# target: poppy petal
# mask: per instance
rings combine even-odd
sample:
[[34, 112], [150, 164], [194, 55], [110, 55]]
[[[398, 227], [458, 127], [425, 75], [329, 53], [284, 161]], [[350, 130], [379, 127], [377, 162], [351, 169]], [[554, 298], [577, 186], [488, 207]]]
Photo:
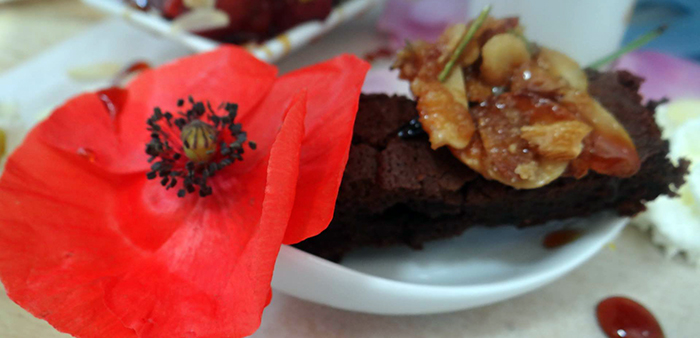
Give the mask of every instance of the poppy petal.
[[352, 55], [343, 55], [328, 61], [289, 73], [279, 78], [268, 96], [253, 114], [240, 115], [241, 121], [261, 149], [270, 143], [270, 135], [263, 132], [266, 123], [279, 118], [272, 115], [277, 107], [287, 105], [293, 94], [301, 88], [308, 90], [308, 112], [305, 123], [306, 133], [302, 146], [300, 173], [295, 206], [285, 238], [284, 243], [291, 244], [316, 235], [327, 227], [332, 217], [340, 184], [348, 157], [355, 117], [357, 112], [362, 85], [370, 65], [366, 62]]
[[125, 327], [104, 304], [100, 280], [105, 276], [122, 273], [137, 255], [134, 247], [124, 240], [115, 227], [111, 211], [118, 186], [111, 180], [84, 164], [87, 160], [74, 154], [66, 154], [48, 146], [40, 140], [40, 130], [34, 130], [8, 161], [0, 183], [0, 245], [0, 277], [11, 299], [39, 318], [45, 319], [57, 329], [81, 337], [100, 338], [123, 337], [136, 337], [135, 331]]
[[[121, 108], [111, 111], [104, 104], [111, 104], [103, 92], [81, 95], [56, 110], [40, 127], [44, 141], [48, 144], [71, 153], [90, 153], [96, 166], [113, 173], [130, 173], [148, 170], [144, 148], [150, 136], [146, 131], [146, 121], [152, 114], [154, 108], [159, 107], [174, 114], [183, 109], [177, 107], [177, 101], [191, 96], [199, 101], [210, 101], [214, 109], [222, 102], [237, 103], [242, 110], [253, 110], [266, 95], [274, 83], [277, 71], [275, 67], [258, 60], [242, 48], [233, 46], [226, 46], [211, 52], [184, 58], [158, 68], [142, 72], [128, 85], [119, 98]], [[111, 91], [120, 94], [119, 90]]]
[[[177, 107], [177, 100], [186, 99], [191, 96], [198, 101], [210, 101], [214, 109], [223, 102], [237, 103], [241, 111], [252, 111], [267, 95], [275, 82], [277, 71], [275, 67], [257, 59], [244, 49], [236, 46], [225, 46], [210, 52], [181, 59], [170, 64], [144, 72], [128, 85], [130, 97], [124, 112], [134, 110], [139, 113], [130, 113], [125, 122], [144, 125], [146, 120], [156, 106], [174, 113], [183, 109]], [[143, 128], [131, 128], [142, 135]], [[282, 111], [287, 106], [281, 106]]]
[[[306, 78], [318, 78], [308, 88], [310, 95], [308, 112], [306, 122], [306, 135], [302, 144], [301, 164], [294, 209], [284, 239], [284, 244], [293, 244], [318, 234], [326, 229], [332, 218], [339, 189], [348, 158], [361, 91], [365, 77], [370, 67], [368, 63], [356, 57], [347, 55], [308, 69], [308, 73], [294, 73], [280, 79], [278, 83], [302, 81]], [[320, 73], [330, 75], [321, 77]]]
[[[148, 168], [147, 157], [142, 150], [144, 142], [137, 148], [130, 142], [125, 142], [119, 137], [114, 118], [110, 114], [97, 93], [87, 93], [74, 98], [55, 110], [48, 118], [37, 127], [39, 134], [46, 144], [72, 154], [79, 154], [90, 160], [93, 164], [110, 172], [130, 172]], [[146, 126], [144, 121], [140, 126]]]
[[[140, 75], [124, 90], [116, 90], [119, 109], [111, 109], [99, 92], [82, 95], [66, 103], [30, 134], [24, 144], [10, 157], [5, 175], [0, 180], [0, 243], [0, 276], [11, 298], [37, 316], [46, 319], [59, 330], [81, 337], [210, 337], [251, 335], [259, 325], [261, 314], [271, 297], [270, 284], [275, 261], [281, 244], [297, 242], [323, 231], [330, 221], [348, 153], [362, 83], [370, 65], [354, 56], [345, 56], [275, 79], [276, 68], [257, 61], [238, 47], [224, 47], [213, 52], [184, 59]], [[155, 106], [177, 114], [177, 100], [191, 95], [198, 100], [211, 101], [213, 107], [225, 102], [239, 103], [239, 121], [258, 145], [257, 151], [246, 151], [245, 160], [226, 168], [208, 180], [215, 194], [204, 199], [191, 195], [181, 198], [142, 175], [148, 166], [143, 150], [149, 136], [144, 124]]]
[[287, 90], [294, 88], [294, 83], [304, 82], [311, 83], [307, 88], [310, 94], [308, 103], [309, 109], [306, 120], [306, 133], [302, 146], [300, 173], [296, 193], [295, 205], [284, 240], [284, 244], [293, 244], [318, 234], [326, 229], [332, 218], [339, 188], [348, 159], [354, 124], [362, 86], [370, 65], [361, 59], [346, 55], [283, 77], [276, 82], [275, 89], [288, 86]]
[[[280, 131], [270, 149], [269, 158], [260, 161], [256, 167], [244, 174], [228, 177], [233, 171], [223, 172], [212, 181], [214, 195], [204, 199], [193, 198], [177, 205], [178, 199], [162, 195], [159, 202], [143, 200], [131, 204], [144, 206], [137, 209], [125, 206], [121, 213], [132, 213], [128, 227], [136, 228], [129, 237], [147, 253], [139, 264], [126, 274], [109, 279], [104, 285], [106, 304], [128, 327], [132, 328], [142, 337], [205, 337], [242, 336], [252, 334], [259, 325], [263, 309], [270, 301], [270, 283], [275, 262], [294, 203], [306, 111], [306, 92], [301, 92], [293, 97]], [[129, 188], [132, 201], [143, 199], [158, 200], [145, 184], [136, 183]], [[176, 227], [160, 223], [178, 223]]]

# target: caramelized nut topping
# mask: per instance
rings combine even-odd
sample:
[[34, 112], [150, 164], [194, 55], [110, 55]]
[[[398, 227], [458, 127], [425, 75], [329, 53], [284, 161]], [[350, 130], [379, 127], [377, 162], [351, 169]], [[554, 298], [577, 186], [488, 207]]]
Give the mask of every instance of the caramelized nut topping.
[[[531, 144], [522, 136], [522, 129], [529, 126], [547, 126], [564, 122], [575, 121], [575, 115], [554, 101], [534, 95], [506, 93], [491, 98], [471, 110], [472, 115], [477, 122], [477, 127], [479, 138], [478, 142], [472, 142], [469, 150], [453, 152], [466, 164], [487, 178], [498, 180], [508, 185], [519, 188], [529, 188], [548, 183], [560, 176], [565, 170], [569, 161], [555, 158], [549, 158], [538, 152], [537, 146]], [[476, 150], [472, 148], [479, 148], [484, 150]]]
[[588, 87], [588, 81], [586, 75], [577, 62], [564, 54], [547, 48], [541, 47], [536, 59], [539, 66], [549, 71], [550, 74], [555, 78], [560, 78], [566, 81], [566, 82], [572, 89], [586, 92]]
[[420, 121], [430, 136], [431, 145], [435, 149], [447, 145], [459, 149], [465, 148], [469, 143], [475, 129], [469, 111], [461, 70], [455, 70], [444, 85], [435, 81], [425, 83], [419, 80], [413, 82], [412, 89], [413, 93], [422, 93], [418, 100], [418, 107], [421, 116]]
[[498, 86], [505, 85], [508, 83], [513, 71], [521, 65], [530, 60], [530, 55], [527, 49], [527, 45], [519, 38], [513, 34], [503, 33], [494, 36], [483, 46], [482, 51], [481, 76], [487, 84]]
[[522, 180], [531, 180], [537, 177], [538, 165], [536, 161], [530, 161], [530, 162], [518, 164], [514, 171]]
[[[475, 128], [470, 115], [462, 71], [458, 68], [453, 71], [448, 79], [443, 83], [438, 80], [438, 75], [446, 62], [452, 47], [449, 47], [457, 43], [449, 41], [452, 35], [443, 35], [437, 45], [431, 45], [420, 42], [410, 45], [399, 54], [399, 59], [394, 66], [400, 69], [403, 77], [412, 79], [411, 90], [418, 98], [418, 107], [420, 114], [420, 121], [426, 131], [429, 135], [431, 144], [434, 149], [447, 145], [459, 149], [465, 148], [469, 143]], [[465, 29], [453, 29], [449, 30], [453, 34], [457, 34]]]
[[428, 135], [433, 149], [447, 145], [456, 157], [486, 178], [496, 180], [519, 189], [530, 189], [543, 186], [563, 175], [582, 177], [590, 170], [607, 175], [626, 177], [638, 172], [640, 162], [634, 144], [623, 126], [587, 92], [588, 84], [586, 74], [575, 61], [562, 53], [527, 42], [515, 18], [499, 19], [487, 18], [462, 53], [459, 64], [442, 83], [437, 78], [470, 25], [455, 25], [446, 30], [435, 44], [418, 41], [410, 44], [401, 52], [394, 66], [400, 70], [401, 78], [411, 81], [411, 90], [417, 98], [421, 124]]
[[563, 121], [550, 124], [540, 124], [521, 127], [521, 137], [542, 156], [552, 159], [565, 161], [572, 160], [578, 157], [583, 149], [583, 139], [592, 131], [591, 127], [584, 123], [576, 120], [570, 121]]

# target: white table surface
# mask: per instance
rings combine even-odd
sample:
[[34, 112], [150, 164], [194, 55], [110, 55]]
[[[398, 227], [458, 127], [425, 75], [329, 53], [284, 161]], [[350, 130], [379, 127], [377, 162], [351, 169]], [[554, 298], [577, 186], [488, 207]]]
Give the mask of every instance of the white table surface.
[[[276, 292], [271, 304], [265, 311], [262, 326], [254, 337], [603, 337], [595, 322], [594, 309], [598, 301], [613, 295], [624, 295], [638, 300], [656, 314], [668, 337], [699, 337], [700, 323], [697, 319], [700, 314], [700, 269], [675, 261], [666, 260], [658, 249], [651, 245], [646, 234], [629, 227], [610, 247], [604, 249], [590, 261], [566, 277], [537, 291], [509, 301], [477, 309], [441, 315], [396, 317], [368, 315], [333, 309], [299, 300]], [[78, 0], [21, 0], [0, 5], [0, 77], [5, 72], [67, 38], [83, 32], [102, 20], [103, 16], [84, 6]], [[295, 53], [279, 64], [282, 71], [294, 69], [342, 52], [355, 52], [361, 54], [383, 44], [381, 38], [377, 37], [368, 23], [373, 17], [367, 17], [337, 30], [301, 52]], [[4, 292], [0, 292], [0, 338], [42, 338], [69, 337], [54, 330], [46, 322], [36, 319], [9, 300]]]

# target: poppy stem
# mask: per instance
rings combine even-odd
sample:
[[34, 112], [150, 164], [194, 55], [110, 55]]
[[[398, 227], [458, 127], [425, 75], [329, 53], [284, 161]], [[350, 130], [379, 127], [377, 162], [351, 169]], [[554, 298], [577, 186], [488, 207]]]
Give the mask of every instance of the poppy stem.
[[645, 45], [660, 36], [668, 28], [665, 24], [643, 35], [619, 49], [611, 54], [600, 59], [594, 62], [586, 68], [597, 69], [614, 61], [620, 57]]
[[459, 58], [460, 58], [466, 47], [473, 38], [476, 32], [483, 24], [491, 10], [491, 5], [487, 5], [481, 12], [480, 14], [474, 21], [460, 42], [460, 43], [453, 53], [450, 59], [440, 74], [438, 78], [440, 82], [444, 82], [450, 74], [456, 63]]
[[6, 135], [4, 131], [5, 130], [0, 129], [0, 160], [5, 155], [6, 139]]

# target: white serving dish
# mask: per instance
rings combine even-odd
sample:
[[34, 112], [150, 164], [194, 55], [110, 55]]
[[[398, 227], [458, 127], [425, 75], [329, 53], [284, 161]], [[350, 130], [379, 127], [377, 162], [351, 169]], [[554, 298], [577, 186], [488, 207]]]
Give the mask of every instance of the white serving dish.
[[[269, 62], [275, 62], [295, 50], [307, 44], [343, 23], [369, 10], [376, 1], [372, 0], [349, 0], [335, 7], [325, 21], [311, 21], [300, 24], [280, 35], [259, 44], [250, 44], [245, 46], [259, 59]], [[82, 0], [87, 4], [111, 14], [121, 16], [126, 20], [148, 30], [179, 42], [196, 52], [202, 52], [212, 50], [221, 43], [189, 32], [173, 29], [171, 22], [165, 19], [155, 12], [145, 12], [128, 6], [121, 0]]]
[[[419, 314], [443, 312], [476, 307], [514, 297], [542, 286], [562, 276], [583, 263], [614, 238], [629, 220], [605, 214], [567, 224], [554, 224], [519, 231], [511, 227], [491, 229], [473, 228], [457, 238], [428, 243], [423, 251], [414, 251], [401, 247], [377, 250], [364, 250], [348, 255], [341, 265], [324, 260], [291, 247], [283, 246], [279, 254], [273, 280], [273, 289], [296, 297], [338, 308], [380, 314]], [[80, 92], [109, 86], [109, 79], [81, 82], [68, 76], [68, 70], [87, 65], [109, 62], [128, 64], [136, 60], [145, 60], [155, 65], [189, 53], [184, 47], [174, 42], [155, 38], [119, 20], [109, 20], [81, 35], [56, 46], [32, 60], [0, 76], [0, 103], [7, 103], [16, 108], [24, 125], [32, 125], [51, 108]], [[553, 251], [544, 250], [541, 244], [543, 235], [564, 226], [585, 227], [584, 235], [575, 242]], [[91, 49], [91, 53], [75, 53], [87, 48]], [[39, 82], [31, 80], [37, 78], [45, 79]]]
[[[415, 251], [404, 247], [364, 250], [348, 255], [341, 265], [330, 262], [291, 247], [284, 246], [279, 254], [272, 285], [275, 290], [310, 301], [342, 309], [376, 314], [393, 315], [426, 314], [454, 311], [482, 306], [515, 297], [550, 283], [582, 264], [615, 238], [630, 219], [601, 214], [580, 220], [552, 223], [544, 226], [521, 230], [512, 227], [492, 228], [475, 228], [467, 231], [460, 237], [428, 243], [422, 251]], [[571, 243], [553, 250], [547, 250], [541, 245], [544, 235], [563, 227], [584, 229], [582, 237]]]

